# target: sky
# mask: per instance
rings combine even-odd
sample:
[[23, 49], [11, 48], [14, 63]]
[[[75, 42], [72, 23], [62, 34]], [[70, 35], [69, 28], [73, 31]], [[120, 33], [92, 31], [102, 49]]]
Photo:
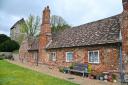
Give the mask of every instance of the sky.
[[42, 17], [42, 12], [45, 6], [49, 5], [51, 11], [51, 15], [57, 15], [63, 17], [66, 21], [66, 22], [72, 26], [76, 26], [87, 23], [102, 19], [112, 16], [116, 15], [122, 12], [123, 9], [122, 4], [122, 0], [0, 0], [0, 34], [5, 34], [9, 36], [10, 34], [10, 29], [16, 21], [21, 20], [19, 19], [23, 18], [27, 19], [30, 14], [35, 15], [33, 16], [38, 16]]

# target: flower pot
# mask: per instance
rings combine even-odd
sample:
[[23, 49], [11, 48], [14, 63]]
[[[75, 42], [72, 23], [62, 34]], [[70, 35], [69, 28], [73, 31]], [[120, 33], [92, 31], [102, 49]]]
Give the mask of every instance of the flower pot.
[[103, 77], [100, 77], [100, 80], [103, 80]]
[[96, 80], [99, 80], [100, 78], [100, 76], [98, 74], [96, 77]]
[[118, 82], [116, 81], [118, 80], [113, 80], [114, 83]]
[[107, 80], [108, 79], [108, 75], [104, 75], [104, 79]]
[[106, 80], [104, 80], [104, 82], [109, 82]]

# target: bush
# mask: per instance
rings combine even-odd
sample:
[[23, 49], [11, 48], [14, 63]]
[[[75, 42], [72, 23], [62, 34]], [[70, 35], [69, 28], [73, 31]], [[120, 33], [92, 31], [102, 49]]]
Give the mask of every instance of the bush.
[[92, 72], [92, 68], [91, 64], [88, 64], [88, 73], [91, 73]]
[[0, 34], [0, 44], [1, 44], [7, 40], [11, 39], [7, 36], [3, 34]]
[[115, 80], [117, 79], [115, 74], [112, 74], [112, 79]]
[[73, 62], [69, 67], [70, 69], [74, 69], [73, 68], [76, 63]]
[[9, 40], [4, 41], [1, 45], [0, 43], [0, 52], [11, 52], [15, 50], [18, 50], [20, 46], [19, 45], [18, 43], [13, 40], [7, 39]]
[[59, 71], [62, 72], [64, 72], [64, 67], [59, 67]]

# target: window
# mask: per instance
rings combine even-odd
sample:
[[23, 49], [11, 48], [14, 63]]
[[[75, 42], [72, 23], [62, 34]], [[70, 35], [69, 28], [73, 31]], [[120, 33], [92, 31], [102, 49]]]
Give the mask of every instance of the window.
[[100, 59], [99, 61], [99, 51], [88, 51], [88, 59], [89, 63], [99, 63]]
[[73, 60], [73, 52], [66, 52], [66, 62], [72, 62]]
[[50, 52], [49, 56], [49, 60], [52, 61], [56, 61], [56, 52]]

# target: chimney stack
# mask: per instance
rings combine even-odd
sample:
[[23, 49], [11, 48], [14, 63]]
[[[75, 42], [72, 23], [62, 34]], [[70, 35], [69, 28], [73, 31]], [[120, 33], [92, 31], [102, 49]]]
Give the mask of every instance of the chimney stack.
[[44, 8], [42, 19], [43, 17], [42, 24], [50, 24], [50, 10], [48, 5], [46, 8], [45, 6], [45, 10]]
[[128, 0], [122, 0], [123, 6], [124, 11], [128, 11]]

